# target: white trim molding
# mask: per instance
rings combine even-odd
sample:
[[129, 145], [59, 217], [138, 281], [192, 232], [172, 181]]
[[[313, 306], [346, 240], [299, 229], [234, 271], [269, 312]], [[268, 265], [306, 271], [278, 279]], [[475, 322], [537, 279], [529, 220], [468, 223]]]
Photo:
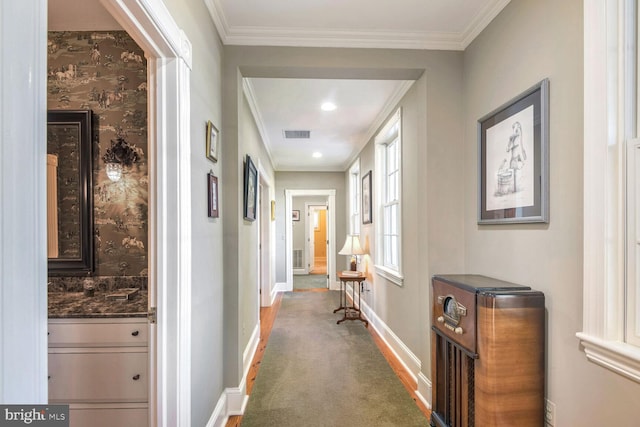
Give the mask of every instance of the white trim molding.
[[191, 250], [192, 246], [191, 223], [191, 131], [190, 124], [191, 86], [190, 79], [192, 55], [191, 44], [182, 29], [178, 27], [162, 0], [99, 0], [144, 51], [148, 61], [149, 84], [149, 147], [150, 157], [149, 222], [150, 282], [155, 288], [149, 297], [154, 297], [157, 308], [156, 336], [150, 339], [156, 356], [151, 358], [152, 386], [150, 393], [150, 424], [165, 427], [176, 425], [187, 426], [191, 424]]
[[226, 45], [318, 47], [366, 48], [452, 50], [463, 51], [501, 11], [511, 0], [491, 0], [469, 24], [466, 28], [459, 32], [366, 30], [340, 29], [316, 29], [285, 27], [265, 27], [234, 25], [230, 23], [225, 14], [220, 0], [204, 0], [222, 41]]
[[633, 31], [629, 27], [630, 10], [635, 10], [634, 0], [584, 0], [584, 181], [583, 331], [576, 334], [589, 360], [639, 383], [640, 348], [624, 342], [625, 314], [625, 164], [626, 140], [636, 121], [629, 113], [630, 92], [628, 87], [629, 51], [625, 42]]
[[600, 339], [584, 333], [578, 333], [577, 336], [580, 339], [586, 355], [589, 360], [637, 382], [640, 382], [640, 351], [634, 350], [634, 347], [624, 343]]
[[287, 279], [286, 286], [287, 291], [293, 291], [293, 241], [292, 232], [293, 228], [292, 213], [292, 200], [294, 196], [327, 196], [328, 216], [328, 220], [329, 252], [327, 256], [327, 271], [330, 277], [329, 289], [337, 289], [336, 268], [336, 233], [336, 222], [335, 201], [336, 189], [285, 189], [285, 226], [286, 240], [285, 244], [286, 274]]
[[0, 207], [0, 261], [0, 401], [4, 404], [47, 404], [47, 315], [46, 162], [46, 142], [47, 4], [46, 0], [25, 0], [20, 2], [0, 1]]

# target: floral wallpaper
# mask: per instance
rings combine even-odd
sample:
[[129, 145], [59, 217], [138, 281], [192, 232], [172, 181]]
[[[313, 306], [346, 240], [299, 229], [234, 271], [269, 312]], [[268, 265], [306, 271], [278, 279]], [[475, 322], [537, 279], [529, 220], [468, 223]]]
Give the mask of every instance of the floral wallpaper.
[[[95, 266], [95, 276], [146, 276], [148, 261], [148, 214], [147, 65], [141, 48], [123, 31], [95, 32], [74, 32], [48, 32], [48, 109], [92, 110], [94, 134], [93, 157]], [[124, 138], [137, 151], [138, 159], [130, 168], [126, 168], [120, 181], [112, 182], [106, 177], [102, 156], [118, 136]]]

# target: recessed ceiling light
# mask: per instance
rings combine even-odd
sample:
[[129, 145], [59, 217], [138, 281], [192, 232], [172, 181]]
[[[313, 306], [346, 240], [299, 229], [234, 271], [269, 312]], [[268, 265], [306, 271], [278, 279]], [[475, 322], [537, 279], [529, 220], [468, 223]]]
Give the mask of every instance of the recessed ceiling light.
[[324, 111], [332, 111], [336, 109], [337, 108], [335, 104], [331, 102], [326, 102], [321, 105], [321, 109]]
[[322, 153], [318, 152], [314, 152], [312, 155], [312, 157], [317, 158], [318, 158], [322, 157]]

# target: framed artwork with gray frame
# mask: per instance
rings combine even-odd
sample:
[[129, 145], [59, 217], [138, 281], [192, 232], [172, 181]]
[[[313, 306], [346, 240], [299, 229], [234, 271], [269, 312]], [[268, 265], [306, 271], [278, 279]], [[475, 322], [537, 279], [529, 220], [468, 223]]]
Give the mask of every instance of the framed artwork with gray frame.
[[549, 79], [544, 79], [519, 95], [478, 120], [478, 224], [535, 223], [549, 223]]

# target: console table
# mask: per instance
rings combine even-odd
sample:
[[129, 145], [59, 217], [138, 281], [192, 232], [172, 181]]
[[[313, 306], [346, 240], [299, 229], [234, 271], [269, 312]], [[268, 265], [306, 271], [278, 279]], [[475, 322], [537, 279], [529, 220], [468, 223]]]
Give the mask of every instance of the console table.
[[[344, 317], [337, 321], [337, 325], [346, 320], [359, 320], [365, 323], [365, 326], [368, 327], [368, 321], [361, 316], [360, 304], [361, 302], [361, 284], [366, 278], [363, 274], [356, 276], [345, 274], [338, 272], [337, 275], [340, 281], [340, 306], [332, 312], [336, 313], [341, 310], [344, 310]], [[348, 283], [351, 283], [353, 291], [352, 305], [350, 307], [347, 303], [347, 297], [346, 288]], [[355, 302], [356, 295], [356, 291], [357, 290], [358, 305], [357, 308]]]

